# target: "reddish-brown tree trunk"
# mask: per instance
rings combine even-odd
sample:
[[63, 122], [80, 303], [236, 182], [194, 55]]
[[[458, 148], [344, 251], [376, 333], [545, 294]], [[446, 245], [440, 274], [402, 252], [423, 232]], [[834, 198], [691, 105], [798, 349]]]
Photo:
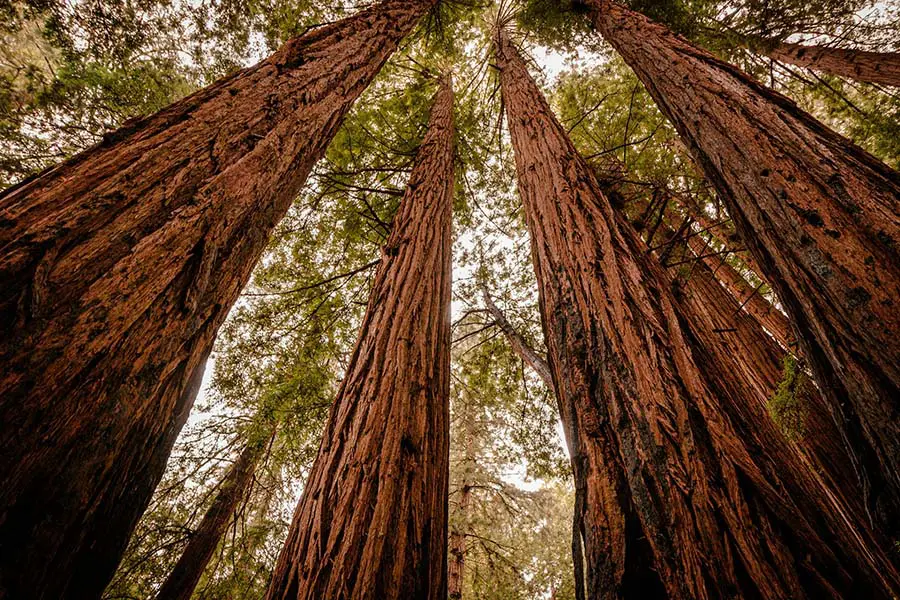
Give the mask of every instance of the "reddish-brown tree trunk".
[[459, 484], [459, 498], [454, 513], [454, 524], [450, 531], [449, 544], [448, 594], [449, 600], [459, 600], [463, 599], [467, 544], [467, 536], [469, 532], [469, 506], [471, 501], [474, 482], [472, 476], [472, 472], [476, 466], [475, 443], [475, 416], [473, 408], [465, 402], [462, 406], [463, 434], [463, 464], [459, 466], [462, 474]]
[[[727, 370], [729, 379], [741, 381], [745, 397], [756, 400], [761, 407], [774, 394], [782, 377], [782, 366], [785, 353], [761, 328], [759, 322], [749, 313], [745, 313], [736, 299], [723, 288], [713, 273], [713, 269], [699, 260], [692, 265], [688, 274], [682, 278], [674, 277], [675, 295], [701, 345], [708, 350], [712, 359], [710, 367]], [[807, 407], [809, 419], [805, 438], [796, 444], [809, 468], [821, 477], [827, 489], [837, 494], [839, 511], [852, 506], [851, 522], [857, 530], [867, 530], [865, 521], [853, 521], [864, 516], [864, 508], [858, 496], [855, 473], [839, 432], [830, 418], [821, 396], [814, 390], [810, 390]], [[796, 461], [782, 468], [801, 468]], [[867, 538], [865, 544], [872, 545]]]
[[738, 233], [766, 278], [773, 286], [795, 329], [802, 354], [812, 367], [833, 416], [856, 463], [872, 520], [891, 538], [900, 536], [900, 331], [900, 312], [896, 308], [900, 285], [900, 175], [801, 111], [795, 104], [657, 24], [611, 0], [588, 0], [596, 27], [630, 65], [676, 128], [727, 206]]
[[792, 349], [795, 343], [787, 317], [774, 306], [733, 267], [720, 256], [713, 256], [708, 246], [700, 237], [693, 235], [688, 240], [688, 244], [693, 254], [702, 260], [716, 278], [730, 293], [738, 302], [740, 307], [749, 314], [786, 350]]
[[447, 596], [447, 520], [449, 445], [449, 397], [451, 208], [453, 192], [453, 141], [452, 92], [447, 80], [436, 96], [429, 126], [380, 263], [357, 345], [332, 411], [317, 458], [274, 573], [267, 596], [269, 600], [407, 599], [442, 600]]
[[748, 40], [747, 46], [752, 50], [760, 52], [777, 61], [815, 70], [825, 73], [864, 82], [893, 86], [900, 86], [900, 53], [894, 52], [883, 53], [823, 46], [813, 46], [786, 42], [774, 43], [768, 40]]
[[195, 530], [191, 535], [183, 553], [157, 593], [156, 600], [186, 600], [190, 599], [222, 537], [232, 519], [239, 504], [246, 496], [252, 482], [258, 461], [267, 445], [257, 440], [248, 443], [222, 480], [215, 497]]
[[434, 0], [391, 0], [349, 18], [311, 31], [289, 42], [270, 58], [194, 94], [155, 115], [126, 125], [94, 148], [0, 195], [0, 482], [0, 598], [91, 598], [101, 594], [162, 472], [173, 441], [193, 401], [185, 385], [202, 364], [218, 328], [249, 277], [273, 227], [284, 214], [354, 102]]
[[612, 598], [840, 598], [857, 594], [888, 599], [894, 590], [879, 570], [885, 566], [871, 559], [840, 515], [822, 498], [821, 487], [798, 463], [798, 458], [745, 387], [725, 369], [708, 369], [713, 356], [698, 340], [679, 303], [674, 300], [664, 271], [647, 256], [640, 238], [616, 217], [589, 166], [581, 159], [552, 114], [511, 43], [501, 33], [497, 55], [503, 98], [516, 159], [519, 187], [532, 240], [532, 252], [539, 286], [541, 311], [555, 391], [574, 416], [577, 463], [587, 484], [583, 513], [588, 596]]

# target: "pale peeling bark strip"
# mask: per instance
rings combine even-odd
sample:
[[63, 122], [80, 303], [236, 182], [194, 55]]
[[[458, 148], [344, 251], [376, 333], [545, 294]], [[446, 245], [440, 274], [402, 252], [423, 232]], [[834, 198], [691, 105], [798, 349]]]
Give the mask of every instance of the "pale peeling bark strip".
[[795, 330], [802, 355], [809, 361], [834, 419], [856, 464], [872, 522], [890, 538], [900, 537], [900, 355], [900, 206], [900, 175], [799, 109], [794, 103], [657, 24], [611, 0], [588, 0], [595, 26], [629, 64], [681, 136], [726, 205], [740, 237], [753, 256], [763, 276], [773, 286]]
[[150, 117], [127, 124], [96, 147], [0, 195], [0, 482], [0, 598], [90, 598], [99, 596], [126, 546], [127, 539], [160, 477], [173, 442], [193, 401], [186, 384], [203, 363], [220, 323], [246, 283], [275, 223], [283, 216], [352, 105], [434, 0], [392, 0], [295, 38], [264, 62], [234, 74]]
[[447, 517], [449, 462], [449, 394], [451, 247], [451, 211], [453, 195], [453, 94], [448, 80], [443, 82], [434, 102], [429, 125], [377, 271], [356, 348], [329, 417], [320, 448], [267, 593], [268, 600], [399, 600], [403, 599], [444, 600], [447, 596]]
[[895, 592], [838, 513], [822, 499], [821, 486], [796, 465], [796, 457], [742, 381], [731, 378], [727, 369], [710, 369], [713, 356], [701, 343], [681, 305], [673, 298], [668, 277], [645, 251], [643, 242], [615, 213], [601, 192], [593, 171], [579, 156], [530, 77], [524, 63], [505, 35], [499, 36], [497, 54], [503, 99], [516, 159], [519, 187], [530, 232], [546, 343], [556, 392], [562, 405], [574, 418], [576, 444], [574, 462], [587, 484], [583, 510], [588, 597], [621, 598], [844, 598], [849, 594], [888, 599]]

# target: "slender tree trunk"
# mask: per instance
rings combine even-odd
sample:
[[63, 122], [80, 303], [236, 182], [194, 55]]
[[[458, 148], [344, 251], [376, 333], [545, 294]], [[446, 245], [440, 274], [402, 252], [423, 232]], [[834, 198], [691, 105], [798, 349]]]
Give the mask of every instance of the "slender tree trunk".
[[740, 42], [750, 50], [767, 56], [777, 61], [815, 70], [828, 74], [864, 82], [893, 86], [900, 86], [900, 52], [885, 52], [885, 53], [782, 42], [744, 37]]
[[843, 598], [849, 595], [891, 598], [890, 568], [873, 560], [829, 503], [822, 499], [822, 487], [798, 464], [798, 458], [744, 385], [725, 369], [709, 368], [713, 355], [703, 347], [671, 292], [667, 276], [647, 254], [638, 236], [614, 214], [589, 166], [578, 155], [526, 70], [525, 63], [502, 32], [498, 41], [497, 62], [517, 168], [519, 187], [532, 240], [532, 252], [539, 286], [541, 311], [555, 391], [574, 416], [578, 455], [573, 458], [585, 472], [584, 529], [588, 598]]
[[331, 413], [323, 441], [270, 584], [268, 600], [406, 599], [441, 600], [447, 597], [447, 521], [449, 445], [449, 398], [451, 209], [453, 185], [453, 146], [452, 93], [448, 80], [443, 82], [434, 102], [430, 123], [379, 265], [357, 346]]
[[802, 354], [810, 363], [833, 416], [853, 456], [873, 522], [890, 538], [900, 538], [900, 333], [900, 312], [896, 308], [900, 285], [900, 175], [801, 111], [795, 104], [657, 24], [611, 0], [588, 0], [596, 27], [630, 65], [675, 127], [725, 202], [739, 234], [767, 280], [772, 284], [794, 327]]
[[517, 355], [541, 378], [548, 388], [553, 389], [550, 367], [545, 358], [530, 345], [507, 319], [505, 315], [496, 305], [493, 301], [486, 286], [482, 286], [482, 293], [486, 308], [496, 324], [504, 334], [510, 346]]
[[271, 438], [261, 443], [259, 439], [247, 443], [237, 459], [227, 472], [220, 484], [216, 495], [197, 528], [192, 534], [186, 547], [175, 566], [164, 582], [156, 596], [157, 600], [189, 600], [207, 567], [212, 556], [233, 517], [238, 506], [247, 493], [253, 480], [257, 464]]
[[[466, 530], [458, 528], [454, 528], [450, 531], [449, 548], [450, 559], [449, 557], [448, 596], [450, 600], [459, 600], [463, 598], [463, 588], [465, 571], [466, 551]], [[458, 518], [464, 520], [472, 490], [468, 483], [464, 483], [461, 491]]]
[[[580, 443], [576, 436], [577, 427], [574, 415], [569, 404], [563, 402], [559, 394], [555, 395], [572, 468], [575, 491], [575, 504], [573, 514], [573, 526], [572, 549], [576, 600], [583, 600], [587, 597], [586, 580], [584, 561], [584, 500], [587, 488], [586, 475], [582, 462], [576, 459], [583, 454], [579, 449]], [[482, 284], [482, 292], [485, 305], [495, 322], [503, 332], [510, 346], [522, 360], [532, 368], [550, 390], [555, 390], [550, 366], [546, 359], [530, 345], [512, 325], [493, 301], [486, 286]]]
[[474, 484], [472, 473], [476, 466], [475, 441], [475, 415], [471, 405], [465, 404], [463, 408], [464, 429], [463, 434], [464, 453], [458, 503], [454, 512], [454, 525], [451, 529], [449, 543], [448, 596], [450, 600], [461, 600], [463, 596], [467, 543], [467, 535], [469, 531], [469, 507], [472, 495], [472, 488]]
[[94, 148], [0, 195], [0, 479], [0, 598], [92, 598], [101, 594], [161, 474], [175, 437], [193, 401], [185, 385], [203, 363], [219, 325], [247, 281], [274, 225], [283, 216], [355, 100], [434, 0], [391, 0], [349, 18], [311, 31], [289, 42], [270, 58], [194, 94], [155, 115], [129, 123]]

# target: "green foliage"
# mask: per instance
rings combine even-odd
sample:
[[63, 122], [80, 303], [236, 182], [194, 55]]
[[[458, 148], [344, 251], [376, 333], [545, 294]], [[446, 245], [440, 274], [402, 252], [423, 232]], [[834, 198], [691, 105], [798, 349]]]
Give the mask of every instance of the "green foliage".
[[808, 400], [813, 384], [795, 357], [788, 355], [784, 357], [783, 368], [783, 377], [772, 397], [767, 401], [767, 409], [773, 420], [788, 440], [795, 441], [801, 441], [806, 436], [809, 405]]

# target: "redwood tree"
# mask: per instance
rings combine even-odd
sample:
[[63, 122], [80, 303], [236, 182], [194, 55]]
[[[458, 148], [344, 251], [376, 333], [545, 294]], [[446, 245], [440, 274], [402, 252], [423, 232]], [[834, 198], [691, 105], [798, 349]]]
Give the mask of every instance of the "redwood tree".
[[451, 206], [453, 195], [453, 98], [449, 80], [444, 80], [436, 97], [427, 132], [417, 154], [415, 166], [383, 252], [356, 347], [331, 412], [324, 437], [266, 596], [270, 600], [404, 599], [441, 600], [447, 596], [447, 521], [449, 442], [449, 407]]
[[181, 556], [157, 593], [156, 600], [190, 600], [223, 535], [231, 522], [240, 503], [247, 495], [252, 483], [258, 462], [271, 439], [266, 440], [251, 440], [245, 445], [237, 459], [228, 470], [220, 483], [215, 497], [197, 527], [192, 533]]
[[887, 52], [883, 53], [825, 46], [810, 45], [751, 38], [742, 38], [743, 44], [753, 51], [761, 53], [775, 60], [801, 67], [808, 68], [829, 74], [865, 82], [894, 86], [900, 86], [900, 52]]
[[895, 305], [900, 292], [900, 175], [799, 109], [794, 103], [657, 24], [611, 0], [588, 0], [595, 26], [631, 66], [665, 114], [670, 119], [726, 205], [737, 231], [766, 279], [773, 285], [793, 324], [801, 352], [809, 362], [855, 462], [872, 520], [892, 539], [900, 533], [900, 347], [900, 314]]
[[589, 597], [694, 598], [756, 597], [769, 598], [842, 598], [852, 594], [888, 598], [898, 589], [890, 568], [870, 555], [841, 517], [822, 497], [820, 484], [795, 464], [796, 454], [778, 434], [760, 405], [746, 397], [744, 384], [725, 369], [708, 368], [715, 356], [701, 343], [671, 291], [665, 275], [646, 253], [640, 238], [615, 215], [589, 166], [581, 159], [547, 105], [510, 40], [501, 31], [497, 41], [497, 61], [518, 174], [518, 183], [532, 240], [532, 253], [539, 286], [541, 312], [555, 392], [574, 417], [575, 463], [587, 483], [583, 509], [583, 532]]
[[160, 476], [174, 440], [190, 409], [206, 358], [219, 325], [247, 281], [275, 223], [281, 218], [335, 133], [349, 108], [434, 0], [389, 0], [354, 16], [304, 33], [256, 66], [239, 71], [149, 117], [129, 123], [95, 147], [1, 194], [0, 202], [0, 482], [0, 598], [89, 598], [98, 596], [106, 584]]

